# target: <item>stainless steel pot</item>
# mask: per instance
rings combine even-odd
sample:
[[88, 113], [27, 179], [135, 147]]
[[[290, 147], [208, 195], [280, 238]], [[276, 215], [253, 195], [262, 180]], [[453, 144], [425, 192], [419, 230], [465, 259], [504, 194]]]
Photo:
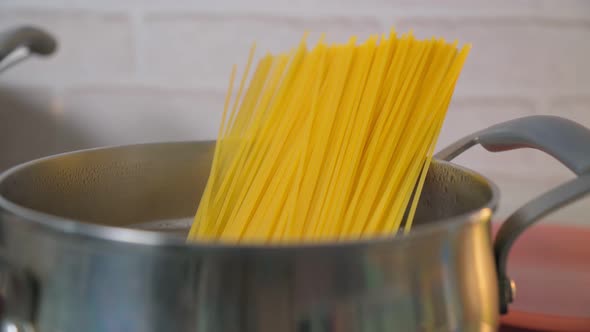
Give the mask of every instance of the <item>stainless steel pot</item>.
[[[513, 296], [513, 286], [506, 274], [506, 261], [511, 245], [523, 230], [544, 215], [590, 192], [590, 131], [574, 122], [557, 117], [537, 116], [508, 121], [476, 133], [439, 152], [430, 169], [411, 234], [355, 242], [277, 246], [187, 244], [183, 241], [208, 175], [214, 142], [188, 142], [149, 144], [96, 149], [65, 154], [33, 161], [9, 170], [0, 177], [0, 232], [2, 319], [14, 330], [27, 327], [46, 332], [151, 331], [250, 332], [447, 331], [494, 331]], [[525, 147], [546, 151], [579, 176], [530, 202], [505, 221], [494, 243], [491, 236], [490, 219], [498, 201], [498, 191], [493, 183], [472, 171], [447, 161], [476, 143], [493, 152]]]

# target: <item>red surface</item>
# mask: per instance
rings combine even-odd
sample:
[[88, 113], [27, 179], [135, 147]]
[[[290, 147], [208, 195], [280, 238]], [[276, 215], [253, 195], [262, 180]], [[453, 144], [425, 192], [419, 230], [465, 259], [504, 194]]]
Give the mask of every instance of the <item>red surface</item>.
[[499, 330], [499, 332], [536, 332], [535, 330], [525, 329], [516, 327], [506, 326], [502, 326]]
[[[517, 289], [516, 298], [509, 308], [509, 314], [502, 317], [502, 324], [511, 326], [528, 328], [534, 331], [551, 331], [590, 332], [590, 228], [542, 224], [537, 224], [526, 231], [516, 242], [510, 254], [508, 265], [508, 274], [516, 283]], [[502, 332], [521, 331], [501, 329]], [[499, 227], [495, 223], [494, 231]]]

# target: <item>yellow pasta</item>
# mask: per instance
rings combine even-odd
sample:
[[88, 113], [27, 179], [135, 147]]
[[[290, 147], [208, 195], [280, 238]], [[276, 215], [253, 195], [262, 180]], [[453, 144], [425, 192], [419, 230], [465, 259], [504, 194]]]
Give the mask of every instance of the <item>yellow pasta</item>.
[[230, 100], [235, 79], [235, 67], [232, 73], [210, 175], [188, 237], [189, 241], [210, 241], [264, 243], [290, 243], [306, 241], [331, 241], [397, 234], [403, 224], [404, 233], [409, 232], [434, 149], [458, 78], [469, 51], [469, 44], [458, 49], [457, 44], [434, 38], [423, 40], [416, 39], [411, 31], [400, 36], [392, 29], [388, 35], [374, 35], [361, 42], [353, 35], [345, 44], [328, 44], [324, 35], [309, 49], [306, 33], [297, 47], [287, 53], [263, 55], [250, 76], [249, 72], [254, 60], [255, 45], [250, 51], [247, 64], [232, 105]]

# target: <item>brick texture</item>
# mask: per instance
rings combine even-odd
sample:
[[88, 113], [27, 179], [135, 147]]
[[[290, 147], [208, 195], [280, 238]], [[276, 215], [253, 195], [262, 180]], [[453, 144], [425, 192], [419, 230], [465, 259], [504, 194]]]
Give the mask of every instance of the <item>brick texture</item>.
[[425, 19], [402, 19], [398, 25], [403, 31], [413, 28], [418, 36], [425, 38], [435, 35], [451, 40], [457, 39], [461, 42], [473, 43], [472, 51], [463, 71], [457, 89], [464, 92], [502, 91], [508, 94], [519, 93], [541, 94], [550, 91], [584, 92], [590, 90], [590, 66], [582, 65], [590, 56], [590, 47], [581, 41], [590, 39], [590, 21], [535, 20], [506, 18], [491, 18]]
[[61, 126], [79, 128], [85, 135], [83, 140], [72, 140], [67, 131], [59, 137], [61, 146], [69, 146], [74, 149], [98, 146], [141, 143], [157, 141], [175, 141], [213, 139], [216, 135], [222, 113], [224, 94], [214, 91], [197, 91], [158, 89], [142, 87], [84, 87], [66, 91], [63, 100], [63, 112], [60, 116]]
[[134, 42], [130, 23], [126, 14], [117, 12], [95, 13], [87, 11], [71, 10], [0, 10], [0, 31], [20, 25], [27, 24], [33, 24], [42, 27], [50, 32], [58, 38], [59, 48], [55, 55], [46, 59], [33, 59], [14, 68], [4, 74], [1, 80], [5, 81], [37, 84], [42, 83], [52, 86], [84, 82], [97, 79], [115, 81], [129, 77], [134, 72]]
[[377, 21], [370, 19], [341, 18], [322, 20], [294, 18], [290, 17], [193, 15], [179, 14], [148, 15], [145, 21], [145, 29], [142, 39], [141, 55], [144, 56], [142, 71], [148, 78], [165, 82], [169, 84], [210, 84], [216, 86], [226, 86], [232, 64], [238, 64], [240, 68], [244, 68], [249, 48], [255, 40], [260, 54], [269, 51], [274, 52], [287, 51], [300, 40], [305, 29], [317, 37], [323, 31], [333, 40], [345, 40], [349, 35], [356, 34], [363, 37], [381, 30]]
[[556, 97], [549, 102], [544, 112], [544, 113], [562, 116], [577, 122], [585, 126], [590, 127], [590, 89], [588, 95], [568, 96], [560, 96]]
[[590, 9], [590, 4], [585, 0], [447, 0], [443, 1], [429, 0], [367, 0], [363, 1], [349, 0], [273, 0], [252, 0], [248, 1], [236, 0], [221, 0], [213, 2], [186, 0], [131, 0], [125, 1], [115, 0], [91, 1], [69, 0], [3, 0], [0, 6], [13, 7], [58, 8], [80, 8], [101, 10], [110, 9], [147, 9], [170, 10], [168, 9], [219, 11], [268, 11], [297, 12], [307, 15], [319, 12], [323, 14], [333, 12], [347, 12], [352, 15], [361, 11], [376, 16], [384, 12], [395, 12], [411, 10], [415, 10], [425, 15], [436, 15], [439, 11], [446, 12], [460, 12], [468, 15], [472, 12], [492, 12], [503, 11], [511, 14], [530, 13], [558, 15], [563, 12], [568, 15], [575, 13], [582, 15]]

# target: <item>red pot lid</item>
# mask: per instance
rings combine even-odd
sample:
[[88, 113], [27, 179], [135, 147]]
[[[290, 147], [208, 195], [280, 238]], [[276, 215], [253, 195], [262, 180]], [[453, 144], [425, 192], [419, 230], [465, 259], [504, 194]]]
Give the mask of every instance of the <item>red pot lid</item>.
[[[501, 318], [503, 325], [515, 326], [540, 331], [553, 331], [590, 332], [590, 227], [586, 228], [577, 226], [563, 226], [556, 224], [548, 224], [541, 222], [527, 230], [516, 242], [511, 251], [508, 263], [508, 274], [516, 283], [516, 299], [509, 307], [509, 313]], [[494, 232], [498, 230], [499, 224], [494, 223]]]

